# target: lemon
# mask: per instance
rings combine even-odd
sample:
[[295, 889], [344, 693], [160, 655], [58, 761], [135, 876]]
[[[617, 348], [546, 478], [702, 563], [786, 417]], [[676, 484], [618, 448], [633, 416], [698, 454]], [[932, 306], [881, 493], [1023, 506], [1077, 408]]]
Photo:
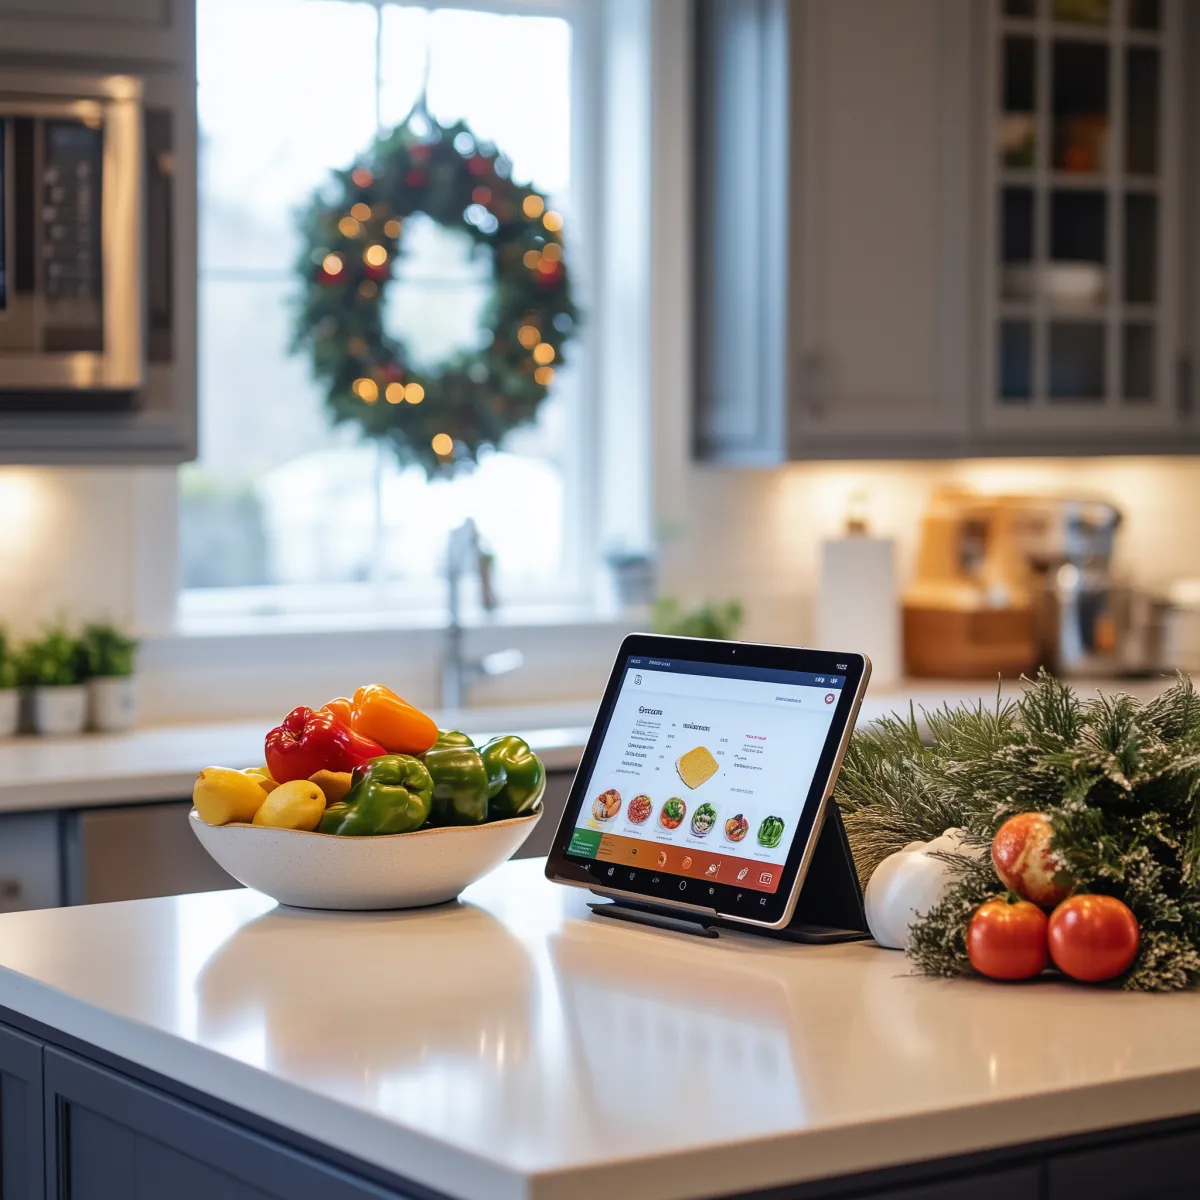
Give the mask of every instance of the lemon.
[[280, 785], [270, 776], [269, 769], [264, 765], [244, 769], [243, 773], [256, 779], [267, 794]]
[[295, 780], [276, 787], [267, 797], [254, 816], [253, 823], [266, 826], [308, 831], [314, 830], [322, 818], [325, 808], [325, 794], [317, 784], [307, 780]]
[[198, 774], [193, 790], [193, 803], [202, 820], [212, 825], [222, 825], [232, 822], [251, 822], [267, 796], [261, 779], [234, 769], [218, 767], [207, 767]]

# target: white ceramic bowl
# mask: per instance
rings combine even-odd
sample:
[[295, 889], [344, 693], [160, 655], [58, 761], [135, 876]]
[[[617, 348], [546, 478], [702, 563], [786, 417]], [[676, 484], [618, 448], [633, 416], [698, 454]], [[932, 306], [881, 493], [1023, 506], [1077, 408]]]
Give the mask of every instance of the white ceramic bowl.
[[539, 820], [543, 810], [540, 800], [533, 814], [477, 826], [452, 826], [424, 829], [413, 833], [375, 836], [339, 836], [236, 823], [223, 826], [207, 825], [193, 808], [189, 823], [202, 845], [223, 869], [243, 884], [290, 906], [318, 909], [362, 910], [407, 908], [444, 903], [510, 857], [520, 847]]

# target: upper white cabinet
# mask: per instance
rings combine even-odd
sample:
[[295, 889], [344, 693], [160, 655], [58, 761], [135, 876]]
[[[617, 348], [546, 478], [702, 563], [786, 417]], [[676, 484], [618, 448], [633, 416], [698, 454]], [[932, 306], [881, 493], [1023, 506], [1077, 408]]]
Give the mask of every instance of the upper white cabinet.
[[803, 457], [806, 447], [835, 447], [847, 437], [889, 444], [912, 440], [954, 442], [965, 434], [960, 348], [969, 333], [962, 254], [963, 212], [970, 194], [955, 175], [963, 156], [967, 67], [952, 47], [967, 28], [962, 5], [935, 0], [838, 0], [837, 4], [814, 0], [797, 12], [793, 39], [793, 279], [793, 453]]
[[707, 0], [696, 5], [697, 383], [696, 443], [699, 456], [744, 464], [820, 458], [1177, 452], [1200, 445], [1187, 387], [1197, 258], [1186, 216], [1196, 152], [1182, 83], [1200, 16], [1173, 0]]

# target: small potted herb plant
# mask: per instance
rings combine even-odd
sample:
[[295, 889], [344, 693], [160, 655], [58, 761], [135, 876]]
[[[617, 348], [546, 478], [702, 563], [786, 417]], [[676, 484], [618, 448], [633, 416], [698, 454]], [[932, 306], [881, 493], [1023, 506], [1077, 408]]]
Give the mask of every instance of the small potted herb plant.
[[110, 623], [93, 623], [85, 626], [81, 639], [89, 696], [91, 726], [98, 731], [118, 732], [130, 729], [136, 720], [136, 694], [133, 665], [138, 644]]
[[0, 738], [13, 736], [17, 731], [20, 712], [17, 663], [9, 647], [4, 631], [0, 629]]
[[84, 665], [81, 644], [60, 625], [48, 629], [42, 638], [27, 642], [20, 652], [18, 674], [21, 683], [31, 691], [32, 724], [36, 732], [49, 735], [77, 735], [84, 727], [87, 715], [87, 690], [83, 683]]
[[724, 640], [735, 640], [742, 624], [744, 612], [741, 603], [735, 600], [722, 604], [705, 602], [688, 611], [682, 608], [678, 600], [673, 597], [662, 597], [655, 605], [653, 616], [653, 628], [656, 633], [668, 635]]

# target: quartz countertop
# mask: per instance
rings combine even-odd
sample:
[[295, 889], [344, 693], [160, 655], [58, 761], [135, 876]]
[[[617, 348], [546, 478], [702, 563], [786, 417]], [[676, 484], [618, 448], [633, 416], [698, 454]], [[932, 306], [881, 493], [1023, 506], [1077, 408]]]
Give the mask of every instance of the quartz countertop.
[[471, 1200], [676, 1200], [746, 1191], [1194, 1113], [1200, 1104], [1200, 995], [1136, 995], [1047, 980], [1019, 986], [910, 977], [904, 957], [869, 945], [799, 946], [736, 934], [713, 941], [602, 920], [587, 912], [587, 893], [547, 883], [539, 860], [506, 864], [466, 891], [460, 902], [410, 913], [341, 914], [282, 909], [256, 892], [236, 891], [0, 916], [0, 1006], [444, 1194]]
[[[69, 738], [24, 737], [0, 742], [0, 812], [33, 810], [182, 798], [190, 796], [196, 772], [209, 765], [243, 766], [261, 762], [263, 736], [280, 718], [261, 720], [150, 725], [122, 734], [91, 734]], [[462, 728], [478, 737], [518, 731], [525, 736], [550, 769], [573, 770], [577, 765], [596, 711], [598, 701], [574, 701], [537, 705], [486, 707], [433, 714], [443, 728]], [[958, 702], [995, 704], [998, 687], [990, 682], [918, 680], [868, 688], [859, 717], [860, 726], [890, 712], [907, 713], [910, 702], [919, 710]], [[1078, 690], [1123, 690], [1144, 698], [1155, 695], [1172, 681], [1161, 679], [1135, 682], [1076, 683]], [[1009, 683], [1000, 690], [1005, 699], [1019, 694], [1019, 684]]]

